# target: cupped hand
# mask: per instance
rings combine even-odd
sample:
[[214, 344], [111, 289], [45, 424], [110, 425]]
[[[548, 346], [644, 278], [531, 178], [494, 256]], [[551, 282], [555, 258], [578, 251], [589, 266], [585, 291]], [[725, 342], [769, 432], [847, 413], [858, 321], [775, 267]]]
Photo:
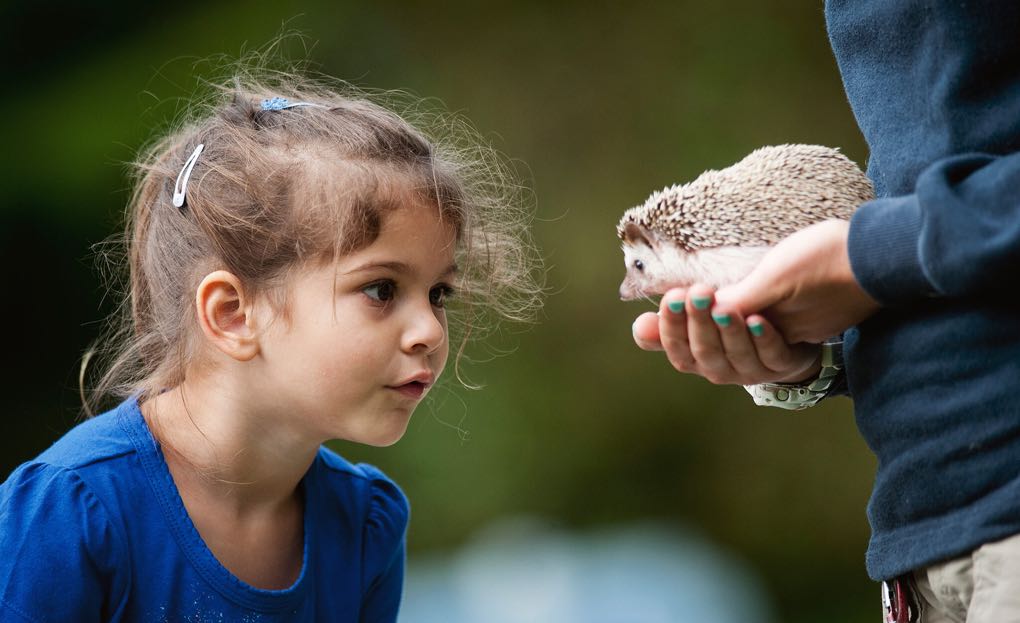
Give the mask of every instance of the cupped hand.
[[820, 370], [820, 346], [813, 344], [787, 344], [769, 321], [759, 314], [752, 314], [745, 318], [732, 306], [714, 302], [714, 289], [698, 284], [688, 289], [673, 289], [663, 296], [658, 314], [648, 312], [638, 317], [633, 326], [634, 340], [644, 350], [663, 350], [672, 366], [679, 371], [699, 375], [716, 384], [735, 384], [748, 385], [766, 382], [793, 382], [812, 377]]
[[848, 251], [849, 222], [830, 220], [812, 225], [785, 238], [766, 254], [756, 268], [740, 282], [720, 289], [717, 294], [718, 304], [745, 314], [755, 312], [765, 315], [788, 343], [809, 342], [819, 343], [859, 323], [878, 310], [879, 304], [863, 290], [852, 273]]

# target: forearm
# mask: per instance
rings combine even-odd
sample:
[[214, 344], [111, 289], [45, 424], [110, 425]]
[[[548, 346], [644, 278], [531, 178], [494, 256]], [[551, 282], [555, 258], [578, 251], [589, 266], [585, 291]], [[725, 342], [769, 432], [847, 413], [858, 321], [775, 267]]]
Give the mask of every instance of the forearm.
[[889, 305], [906, 304], [932, 297], [961, 297], [986, 293], [1015, 277], [1015, 271], [1020, 262], [1020, 154], [997, 157], [971, 154], [944, 159], [930, 166], [919, 176], [914, 194], [875, 200], [860, 207], [851, 221], [848, 244], [851, 265], [858, 282], [876, 300]]

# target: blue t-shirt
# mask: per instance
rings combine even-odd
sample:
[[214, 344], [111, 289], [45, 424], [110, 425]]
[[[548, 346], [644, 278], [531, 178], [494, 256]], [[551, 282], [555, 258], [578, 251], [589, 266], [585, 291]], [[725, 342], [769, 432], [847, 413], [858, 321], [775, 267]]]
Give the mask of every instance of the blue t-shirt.
[[161, 452], [133, 399], [115, 409], [78, 425], [37, 458], [18, 467], [0, 488], [0, 621], [34, 622], [147, 621], [159, 622], [256, 621], [262, 623], [308, 621], [395, 621], [402, 589], [408, 504], [398, 487], [376, 468], [363, 464], [353, 465], [322, 447], [300, 484], [304, 497], [304, 556], [301, 574], [292, 587], [282, 590], [261, 590], [244, 583], [220, 564], [204, 543], [188, 515]]

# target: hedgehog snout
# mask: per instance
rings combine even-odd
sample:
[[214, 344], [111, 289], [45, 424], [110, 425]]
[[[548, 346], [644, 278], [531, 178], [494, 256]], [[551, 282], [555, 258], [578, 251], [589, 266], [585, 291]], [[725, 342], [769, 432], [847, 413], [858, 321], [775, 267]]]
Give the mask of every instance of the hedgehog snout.
[[634, 300], [642, 297], [642, 293], [640, 287], [635, 283], [630, 274], [629, 274], [624, 277], [619, 288], [620, 299], [624, 301]]

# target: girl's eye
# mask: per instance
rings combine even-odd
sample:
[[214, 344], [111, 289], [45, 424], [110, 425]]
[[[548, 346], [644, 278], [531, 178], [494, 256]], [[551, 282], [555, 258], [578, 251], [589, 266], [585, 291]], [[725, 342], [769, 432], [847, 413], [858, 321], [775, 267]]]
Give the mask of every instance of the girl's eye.
[[392, 300], [395, 294], [396, 288], [395, 284], [391, 281], [386, 280], [378, 282], [365, 286], [362, 290], [368, 297], [376, 301], [385, 302]]
[[431, 304], [438, 308], [444, 308], [447, 300], [454, 295], [453, 288], [448, 285], [443, 284], [433, 288], [429, 294]]

